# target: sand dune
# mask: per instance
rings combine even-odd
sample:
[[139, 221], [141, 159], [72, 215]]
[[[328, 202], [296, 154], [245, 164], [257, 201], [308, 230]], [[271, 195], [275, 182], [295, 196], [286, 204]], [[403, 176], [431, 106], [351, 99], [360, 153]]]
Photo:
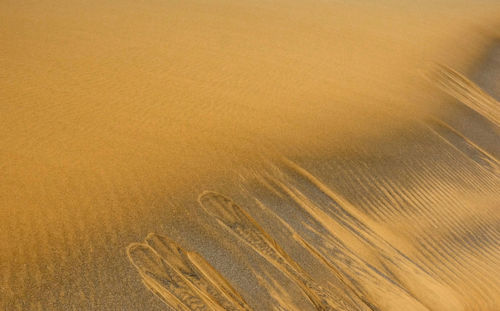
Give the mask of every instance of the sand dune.
[[[431, 152], [427, 157], [414, 155], [399, 158], [395, 166], [402, 165], [394, 172], [384, 163], [382, 171], [377, 171], [377, 163], [368, 164], [361, 159], [330, 160], [319, 165], [316, 160], [305, 161], [330, 179], [333, 175], [320, 171], [345, 171], [344, 175], [331, 181], [333, 186], [351, 187], [350, 192], [335, 190], [298, 164], [285, 158], [266, 170], [260, 170], [253, 178], [246, 195], [251, 205], [257, 205], [275, 220], [275, 224], [267, 228], [274, 233], [285, 230], [287, 237], [280, 243], [300, 246], [299, 258], [309, 255], [308, 266], [313, 260], [330, 270], [330, 288], [326, 289], [310, 276], [256, 220], [235, 202], [223, 195], [213, 192], [203, 192], [198, 200], [204, 212], [221, 226], [227, 234], [233, 235], [293, 282], [300, 288], [315, 310], [496, 310], [500, 304], [499, 297], [500, 286], [498, 240], [499, 236], [498, 191], [500, 185], [499, 164], [497, 159], [444, 121], [433, 118], [413, 127], [418, 139], [410, 142], [427, 144], [423, 151]], [[483, 124], [469, 124], [473, 127], [497, 125], [499, 103], [462, 75], [450, 69], [440, 68], [433, 81], [483, 118]], [[273, 291], [274, 284], [266, 287], [274, 310], [301, 310], [291, 301], [283, 298], [283, 292]], [[256, 268], [253, 277], [260, 281], [266, 276]], [[176, 310], [173, 298], [165, 302]], [[217, 274], [223, 284], [228, 281]], [[400, 171], [406, 172], [403, 181]], [[173, 260], [165, 255], [164, 261]], [[196, 306], [186, 310], [199, 310]]]
[[499, 1], [288, 1], [79, 1], [4, 1], [0, 2], [0, 218], [0, 310], [498, 310], [500, 305], [499, 240], [500, 77], [498, 29]]

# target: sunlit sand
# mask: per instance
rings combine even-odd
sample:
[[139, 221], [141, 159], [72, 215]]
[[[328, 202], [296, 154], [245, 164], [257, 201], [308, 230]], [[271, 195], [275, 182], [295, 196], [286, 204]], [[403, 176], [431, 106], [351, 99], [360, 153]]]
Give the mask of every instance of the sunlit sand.
[[0, 310], [500, 310], [500, 103], [500, 3], [496, 1], [158, 1], [7, 1], [0, 2], [0, 217]]

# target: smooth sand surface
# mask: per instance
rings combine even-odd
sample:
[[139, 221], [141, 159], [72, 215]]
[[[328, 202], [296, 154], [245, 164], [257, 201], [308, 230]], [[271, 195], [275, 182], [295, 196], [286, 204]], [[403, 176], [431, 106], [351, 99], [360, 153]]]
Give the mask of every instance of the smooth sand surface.
[[500, 178], [499, 45], [500, 2], [496, 1], [291, 1], [125, 1], [6, 1], [0, 1], [0, 291], [1, 310], [498, 310], [500, 306]]

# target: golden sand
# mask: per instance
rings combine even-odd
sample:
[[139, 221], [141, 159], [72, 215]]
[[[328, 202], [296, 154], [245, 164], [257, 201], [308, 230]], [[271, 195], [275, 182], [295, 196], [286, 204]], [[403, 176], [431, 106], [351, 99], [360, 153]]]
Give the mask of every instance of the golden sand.
[[500, 310], [499, 156], [500, 94], [499, 38], [500, 4], [496, 1], [294, 1], [128, 1], [0, 1], [0, 219], [0, 310], [241, 310]]

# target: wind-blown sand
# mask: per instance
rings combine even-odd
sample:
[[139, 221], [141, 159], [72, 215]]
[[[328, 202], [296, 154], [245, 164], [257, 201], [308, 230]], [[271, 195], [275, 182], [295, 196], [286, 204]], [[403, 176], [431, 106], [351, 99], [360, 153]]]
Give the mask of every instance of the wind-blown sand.
[[496, 310], [500, 309], [500, 195], [499, 30], [500, 4], [496, 1], [383, 1], [376, 4], [360, 1], [72, 1], [1, 1], [0, 6], [0, 203], [0, 309], [11, 310]]

